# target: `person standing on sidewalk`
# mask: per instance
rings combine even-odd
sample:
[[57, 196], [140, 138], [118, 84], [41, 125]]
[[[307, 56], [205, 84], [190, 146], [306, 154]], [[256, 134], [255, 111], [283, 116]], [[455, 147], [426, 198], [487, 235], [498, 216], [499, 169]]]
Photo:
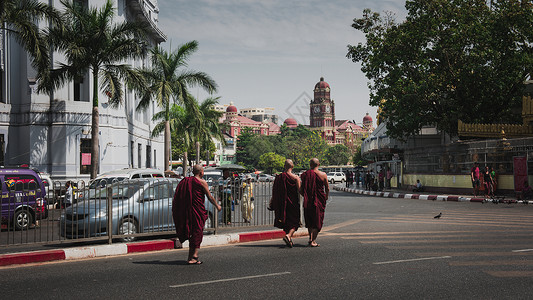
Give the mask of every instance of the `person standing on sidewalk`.
[[318, 247], [319, 245], [316, 241], [317, 236], [323, 225], [324, 214], [327, 200], [329, 196], [329, 187], [326, 173], [318, 170], [319, 165], [319, 161], [316, 157], [310, 160], [310, 169], [302, 174], [302, 182], [300, 190], [300, 194], [304, 197], [304, 216], [307, 229], [308, 227], [309, 237], [309, 246], [314, 247]]
[[480, 186], [480, 171], [478, 162], [474, 162], [474, 166], [471, 170], [471, 177], [473, 188], [474, 197], [475, 196], [477, 196]]
[[278, 228], [283, 229], [286, 235], [282, 238], [288, 247], [292, 248], [293, 246], [292, 236], [300, 226], [300, 205], [298, 192], [300, 188], [301, 184], [300, 178], [296, 175], [292, 173], [294, 165], [291, 159], [286, 159], [284, 166], [284, 171], [276, 176], [274, 181], [272, 195], [270, 202], [270, 209], [275, 211], [275, 217], [274, 226]]
[[221, 211], [221, 207], [211, 195], [207, 182], [203, 179], [204, 171], [202, 165], [195, 165], [193, 168], [193, 176], [182, 179], [177, 187], [173, 198], [172, 207], [172, 212], [178, 240], [175, 241], [175, 248], [181, 248], [184, 241], [189, 240], [189, 249], [188, 264], [201, 264], [198, 255], [199, 250], [203, 237], [203, 229], [208, 216], [204, 203], [206, 195], [210, 202], [216, 207], [218, 211]]
[[494, 196], [491, 191], [492, 191], [492, 186], [493, 184], [492, 179], [489, 168], [487, 165], [483, 173], [485, 198], [487, 198], [490, 196], [494, 197]]
[[253, 213], [254, 205], [252, 201], [254, 200], [253, 193], [253, 186], [252, 179], [251, 175], [246, 175], [245, 180], [245, 181], [242, 185], [242, 203], [241, 205], [242, 215], [245, 223], [250, 223], [251, 220], [253, 216]]

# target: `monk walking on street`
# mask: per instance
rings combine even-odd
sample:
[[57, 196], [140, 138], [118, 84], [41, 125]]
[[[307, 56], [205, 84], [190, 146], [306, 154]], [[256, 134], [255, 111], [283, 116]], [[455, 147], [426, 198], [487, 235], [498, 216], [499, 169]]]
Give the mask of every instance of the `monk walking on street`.
[[199, 264], [203, 263], [199, 260], [198, 253], [203, 237], [203, 229], [208, 216], [204, 203], [206, 194], [211, 203], [215, 206], [218, 211], [221, 211], [221, 207], [212, 196], [209, 191], [208, 184], [202, 178], [204, 174], [203, 166], [198, 165], [193, 166], [193, 176], [182, 179], [177, 187], [173, 198], [172, 211], [178, 239], [175, 246], [177, 248], [181, 248], [184, 241], [189, 240], [189, 249], [188, 264]]
[[274, 181], [270, 208], [275, 211], [275, 217], [274, 226], [283, 229], [286, 235], [282, 238], [289, 248], [293, 248], [292, 236], [300, 226], [300, 205], [298, 192], [300, 188], [300, 178], [292, 172], [294, 165], [291, 159], [286, 159], [284, 166], [284, 172], [277, 175]]
[[317, 236], [323, 225], [324, 214], [327, 200], [329, 196], [329, 187], [326, 173], [318, 170], [319, 165], [319, 161], [316, 157], [310, 160], [310, 169], [301, 175], [302, 181], [300, 193], [304, 198], [304, 216], [307, 229], [308, 227], [309, 237], [309, 245], [312, 247], [318, 247], [319, 245], [316, 241]]

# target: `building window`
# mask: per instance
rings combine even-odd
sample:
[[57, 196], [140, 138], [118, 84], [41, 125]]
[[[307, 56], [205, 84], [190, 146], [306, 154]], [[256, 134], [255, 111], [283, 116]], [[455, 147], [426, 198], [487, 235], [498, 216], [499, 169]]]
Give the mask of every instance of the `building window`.
[[134, 168], [134, 141], [131, 141], [130, 144], [130, 167], [133, 168]]
[[91, 139], [80, 139], [80, 174], [90, 174], [91, 168]]
[[138, 168], [139, 168], [143, 167], [141, 166], [142, 160], [142, 144], [140, 143], [138, 143]]
[[153, 155], [154, 159], [154, 162], [153, 167], [156, 168], [157, 168], [157, 164], [156, 161], [157, 163], [156, 159], [157, 155], [156, 154], [156, 149], [154, 149], [154, 157]]
[[151, 147], [152, 146], [148, 145], [146, 147], [146, 166], [147, 168], [151, 168]]

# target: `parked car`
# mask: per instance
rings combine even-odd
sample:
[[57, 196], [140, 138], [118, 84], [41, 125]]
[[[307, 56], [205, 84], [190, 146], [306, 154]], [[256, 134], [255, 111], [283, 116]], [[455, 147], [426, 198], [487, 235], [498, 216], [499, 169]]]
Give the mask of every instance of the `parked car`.
[[330, 183], [340, 182], [344, 183], [346, 180], [346, 175], [342, 172], [330, 172], [328, 173], [327, 174], [327, 178]]
[[163, 172], [157, 169], [147, 168], [127, 168], [123, 169], [119, 169], [104, 173], [98, 176], [93, 180], [89, 184], [89, 188], [94, 188], [98, 185], [104, 187], [106, 184], [127, 179], [148, 178], [163, 178], [165, 177]]
[[275, 178], [276, 177], [267, 174], [258, 174], [257, 179], [258, 182], [273, 182]]
[[0, 168], [0, 183], [2, 187], [1, 208], [1, 223], [13, 225], [16, 230], [24, 230], [29, 228], [38, 220], [47, 218], [48, 212], [46, 198], [46, 190], [43, 182], [38, 174], [34, 170], [27, 168]]
[[[138, 233], [156, 231], [171, 231], [174, 227], [172, 212], [172, 199], [179, 180], [172, 178], [163, 179], [151, 178], [141, 178], [143, 179], [125, 180], [112, 183], [112, 213], [107, 212], [107, 188], [97, 188], [85, 190], [83, 200], [65, 209], [64, 213], [60, 216], [59, 228], [61, 236], [71, 239], [102, 236], [107, 235], [109, 231], [107, 227], [108, 217], [112, 215], [112, 227], [111, 231], [113, 235], [133, 235]], [[133, 241], [136, 237], [123, 237], [123, 241]]]
[[48, 174], [42, 173], [38, 173], [39, 176], [44, 184], [45, 190], [46, 199], [48, 204], [53, 204], [55, 199], [54, 198], [54, 182]]

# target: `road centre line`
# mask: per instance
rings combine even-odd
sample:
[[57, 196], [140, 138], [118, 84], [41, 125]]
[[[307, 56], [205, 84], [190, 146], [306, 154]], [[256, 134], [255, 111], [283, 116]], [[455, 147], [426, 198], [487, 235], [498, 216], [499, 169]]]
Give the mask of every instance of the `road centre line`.
[[274, 276], [284, 275], [291, 274], [291, 272], [279, 272], [281, 273], [276, 273], [257, 275], [248, 276], [232, 278], [222, 279], [207, 281], [184, 284], [168, 286], [171, 288], [187, 287], [192, 286], [209, 284], [221, 282], [225, 282], [232, 281], [249, 279], [265, 277]]
[[528, 252], [533, 251], [533, 249], [522, 249], [518, 250], [512, 250], [512, 252]]
[[380, 262], [372, 263], [375, 265], [389, 264], [396, 263], [410, 262], [417, 261], [431, 260], [444, 259], [448, 259], [453, 257], [451, 256], [441, 256], [439, 257], [430, 257], [413, 259], [399, 260], [392, 261]]

